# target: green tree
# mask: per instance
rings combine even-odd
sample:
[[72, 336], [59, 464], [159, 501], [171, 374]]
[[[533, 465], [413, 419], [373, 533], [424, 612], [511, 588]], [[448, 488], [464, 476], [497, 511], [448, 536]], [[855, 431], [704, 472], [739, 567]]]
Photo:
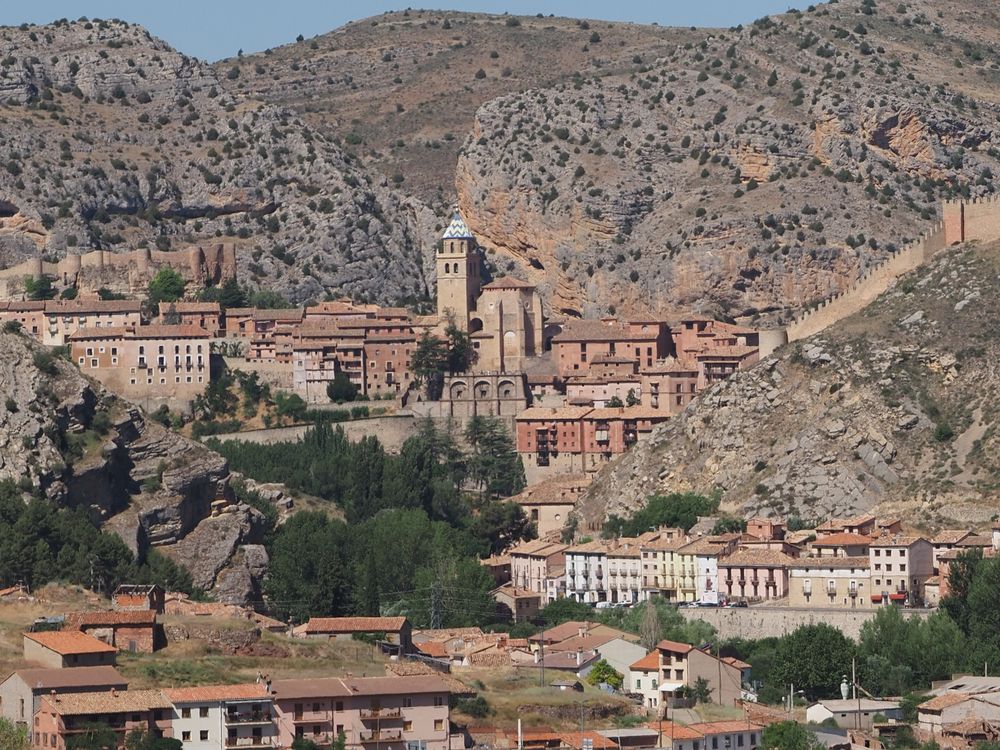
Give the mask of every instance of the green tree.
[[30, 737], [27, 726], [23, 725], [17, 725], [11, 721], [5, 718], [0, 718], [0, 750], [27, 750], [31, 746]]
[[327, 390], [328, 399], [336, 403], [350, 402], [354, 401], [358, 393], [358, 389], [345, 372], [337, 372], [333, 380], [328, 383]]
[[626, 394], [625, 405], [630, 407], [635, 406], [640, 404], [640, 400], [636, 393], [634, 389], [630, 388]]
[[623, 676], [603, 658], [594, 663], [587, 675], [586, 679], [589, 684], [596, 686], [604, 683], [616, 689], [620, 689], [623, 683]]
[[155, 306], [162, 302], [172, 302], [177, 301], [183, 297], [186, 283], [181, 275], [171, 267], [165, 267], [160, 270], [149, 283], [148, 296], [150, 305]]
[[624, 405], [621, 399], [617, 396], [613, 396], [607, 400], [606, 405], [609, 408], [622, 408]]
[[178, 739], [173, 738], [159, 737], [150, 732], [134, 729], [125, 737], [125, 746], [126, 750], [179, 750], [183, 747], [182, 742]]
[[587, 604], [568, 598], [562, 598], [549, 603], [539, 612], [539, 617], [546, 627], [552, 627], [566, 622], [577, 621], [588, 621], [594, 618], [595, 610]]
[[56, 291], [53, 285], [52, 278], [46, 275], [35, 277], [28, 276], [24, 278], [24, 285], [25, 291], [29, 299], [34, 301], [51, 300], [56, 296]]
[[698, 677], [691, 689], [693, 698], [699, 703], [703, 704], [711, 702], [711, 698], [712, 690], [709, 681], [704, 677]]
[[627, 520], [612, 514], [605, 523], [602, 534], [607, 538], [622, 536], [635, 536], [662, 526], [676, 526], [688, 530], [696, 523], [699, 516], [710, 515], [718, 510], [718, 501], [695, 493], [672, 493], [667, 495], [654, 495], [649, 497], [645, 506]]
[[470, 533], [475, 537], [484, 541], [489, 555], [500, 554], [521, 540], [533, 539], [537, 535], [534, 526], [528, 519], [521, 506], [511, 502], [490, 501], [481, 507], [469, 526]]
[[467, 371], [476, 360], [476, 353], [468, 333], [457, 326], [454, 321], [450, 320], [446, 328], [447, 346], [448, 346], [447, 367], [448, 371], [453, 374]]
[[792, 684], [812, 698], [832, 697], [838, 694], [842, 675], [849, 673], [855, 650], [853, 642], [835, 628], [825, 623], [801, 626], [779, 640], [776, 652], [776, 659], [768, 679], [773, 683], [782, 687]]
[[220, 286], [206, 287], [201, 293], [199, 297], [202, 301], [211, 302], [218, 302], [222, 309], [249, 307], [248, 293], [239, 285], [235, 278], [229, 278]]
[[982, 552], [978, 549], [971, 549], [960, 554], [956, 558], [949, 566], [948, 582], [949, 594], [940, 601], [940, 609], [946, 613], [966, 635], [970, 633], [970, 608], [969, 597], [977, 570], [982, 562]]
[[526, 485], [525, 473], [522, 462], [512, 438], [505, 425], [497, 417], [486, 417], [474, 416], [468, 423], [465, 433], [465, 437], [472, 450], [466, 464], [469, 477], [477, 487], [493, 498], [508, 497], [521, 491]]
[[762, 733], [762, 750], [822, 750], [825, 746], [820, 743], [809, 729], [802, 725], [792, 721], [776, 722], [765, 727]]
[[976, 567], [968, 593], [969, 623], [969, 635], [972, 642], [1000, 650], [1000, 609], [997, 605], [1000, 600], [1000, 558], [988, 558], [980, 561]]
[[281, 617], [300, 622], [311, 616], [350, 614], [347, 605], [350, 601], [350, 573], [347, 549], [351, 535], [343, 522], [331, 519], [319, 512], [304, 511], [294, 515], [280, 528], [271, 547], [269, 570], [264, 586], [265, 593], [272, 609]]
[[418, 341], [411, 362], [411, 369], [416, 385], [425, 387], [429, 399], [433, 401], [440, 400], [443, 391], [444, 375], [447, 368], [449, 358], [447, 342], [425, 332]]
[[92, 722], [83, 725], [66, 738], [66, 750], [104, 750], [117, 747], [117, 737], [113, 729], [103, 724]]
[[292, 304], [279, 293], [271, 290], [262, 290], [251, 292], [248, 296], [248, 306], [263, 309], [284, 309], [291, 308]]

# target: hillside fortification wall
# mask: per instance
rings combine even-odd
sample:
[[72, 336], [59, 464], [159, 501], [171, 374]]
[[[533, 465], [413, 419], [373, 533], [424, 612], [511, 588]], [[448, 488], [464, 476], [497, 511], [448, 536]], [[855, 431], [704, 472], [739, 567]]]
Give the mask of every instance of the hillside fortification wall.
[[1000, 195], [984, 198], [944, 202], [942, 206], [942, 219], [917, 240], [897, 251], [882, 264], [870, 270], [850, 287], [825, 300], [815, 307], [802, 313], [786, 330], [787, 340], [793, 341], [808, 337], [843, 319], [860, 311], [884, 292], [901, 276], [927, 262], [941, 249], [956, 244], [971, 241], [990, 241], [1000, 239]]

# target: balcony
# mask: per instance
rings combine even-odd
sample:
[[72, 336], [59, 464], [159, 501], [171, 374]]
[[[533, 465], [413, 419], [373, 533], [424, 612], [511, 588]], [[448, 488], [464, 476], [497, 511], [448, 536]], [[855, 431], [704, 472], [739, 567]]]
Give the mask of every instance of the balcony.
[[372, 744], [382, 742], [387, 742], [400, 741], [402, 738], [402, 730], [391, 730], [387, 731], [360, 731], [359, 736], [361, 744]]
[[272, 723], [273, 719], [272, 711], [247, 711], [245, 712], [227, 712], [225, 716], [225, 723], [228, 725], [262, 725]]
[[402, 719], [402, 710], [398, 707], [393, 708], [381, 708], [361, 709], [359, 713], [362, 720], [379, 720]]
[[329, 715], [322, 716], [315, 713], [295, 713], [292, 719], [294, 723], [315, 724], [328, 724], [332, 721]]
[[226, 737], [225, 742], [225, 748], [247, 748], [251, 749], [270, 748], [275, 747], [275, 743], [274, 738], [268, 737], [236, 737], [238, 738]]

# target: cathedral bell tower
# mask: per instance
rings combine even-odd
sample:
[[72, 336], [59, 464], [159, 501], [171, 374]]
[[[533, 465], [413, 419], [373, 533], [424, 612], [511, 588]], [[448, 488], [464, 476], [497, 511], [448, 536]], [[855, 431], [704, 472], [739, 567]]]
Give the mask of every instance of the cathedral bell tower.
[[450, 315], [459, 329], [468, 330], [470, 312], [475, 310], [481, 288], [480, 261], [473, 235], [456, 209], [452, 220], [442, 236], [440, 248], [436, 255], [437, 289], [437, 310], [442, 322]]

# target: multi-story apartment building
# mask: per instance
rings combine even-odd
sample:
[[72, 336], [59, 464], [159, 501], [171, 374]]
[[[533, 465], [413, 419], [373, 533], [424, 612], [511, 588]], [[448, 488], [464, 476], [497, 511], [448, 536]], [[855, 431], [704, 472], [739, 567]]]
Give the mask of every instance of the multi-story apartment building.
[[98, 727], [114, 733], [117, 749], [125, 748], [125, 739], [130, 732], [137, 731], [163, 737], [173, 737], [171, 703], [160, 690], [113, 690], [108, 691], [50, 695], [42, 697], [32, 730], [33, 746], [64, 750], [73, 746], [73, 740], [83, 733], [92, 732]]
[[543, 595], [546, 601], [554, 600], [554, 593], [550, 584], [554, 580], [559, 580], [559, 572], [565, 573], [565, 555], [568, 545], [538, 539], [522, 543], [510, 550], [509, 554], [511, 562], [511, 582], [516, 587]]
[[699, 371], [697, 363], [693, 360], [670, 359], [656, 362], [653, 366], [640, 370], [641, 386], [641, 402], [644, 406], [673, 415], [682, 412], [698, 393]]
[[642, 592], [642, 570], [641, 549], [639, 539], [628, 539], [622, 538], [619, 543], [609, 549], [607, 557], [607, 574], [606, 583], [610, 602], [634, 604], [640, 601]]
[[26, 301], [12, 301], [0, 303], [0, 323], [11, 322], [19, 323], [22, 329], [44, 344], [52, 346], [63, 345], [73, 333], [85, 328], [105, 328], [119, 326], [137, 326], [141, 324], [141, 303], [137, 300], [74, 299], [70, 300]]
[[173, 737], [182, 741], [185, 750], [218, 750], [222, 748], [244, 748], [248, 750], [260, 750], [277, 747], [277, 729], [273, 697], [266, 683], [257, 683], [167, 689], [162, 692], [171, 704], [171, 722]]
[[836, 532], [816, 539], [810, 545], [810, 551], [813, 556], [822, 557], [830, 556], [835, 557], [859, 557], [868, 555], [871, 538], [863, 535], [846, 532]]
[[871, 609], [871, 582], [869, 556], [838, 556], [806, 557], [793, 560], [788, 570], [789, 580], [789, 605], [797, 607]]
[[151, 411], [164, 403], [171, 409], [188, 411], [195, 397], [203, 392], [210, 379], [210, 334], [200, 327], [188, 325], [156, 325], [81, 329], [70, 336], [71, 356], [84, 373], [98, 380], [111, 390]]
[[674, 583], [679, 601], [694, 601], [708, 603], [719, 603], [719, 560], [730, 554], [737, 547], [739, 535], [725, 535], [699, 538], [672, 550], [672, 564], [674, 571]]
[[788, 583], [788, 570], [794, 559], [783, 552], [764, 549], [750, 549], [738, 551], [719, 560], [719, 588], [729, 599], [734, 597], [750, 600], [766, 600], [782, 598], [786, 595]]
[[642, 572], [642, 599], [659, 597], [669, 601], [678, 601], [678, 586], [674, 575], [673, 552], [690, 541], [680, 528], [664, 528], [658, 530], [656, 536], [650, 537], [640, 545]]
[[700, 679], [706, 680], [711, 693], [711, 702], [733, 707], [744, 695], [742, 663], [732, 663], [687, 644], [664, 640], [657, 644], [656, 648], [644, 657], [631, 665], [627, 679], [631, 690], [642, 695], [644, 707], [661, 711], [665, 708], [669, 699], [678, 699], [682, 697], [682, 688], [693, 688]]
[[609, 601], [606, 579], [608, 556], [608, 542], [601, 539], [569, 547], [565, 550], [566, 568], [566, 596], [575, 600], [588, 603], [593, 603]]
[[415, 677], [326, 678], [279, 680], [272, 684], [276, 709], [279, 747], [290, 747], [296, 737], [304, 737], [321, 744], [328, 744], [343, 734], [347, 748], [362, 750], [445, 750], [449, 748], [450, 736], [449, 691], [444, 682], [434, 677], [424, 675]]
[[553, 360], [561, 377], [588, 372], [594, 357], [621, 356], [631, 358], [641, 367], [652, 367], [655, 362], [670, 355], [672, 347], [669, 325], [664, 321], [640, 320], [624, 322], [611, 318], [599, 320], [571, 320], [564, 325], [563, 330], [552, 339]]
[[933, 545], [926, 538], [896, 534], [884, 533], [872, 539], [869, 551], [871, 578], [871, 601], [880, 605], [906, 603], [912, 605], [922, 605], [924, 600], [924, 583], [933, 575], [934, 561]]
[[554, 473], [591, 472], [596, 471], [614, 456], [623, 453], [651, 431], [653, 427], [669, 418], [667, 413], [641, 406], [595, 409], [585, 406], [531, 407], [516, 416], [516, 432], [517, 448], [528, 468], [543, 467]]

